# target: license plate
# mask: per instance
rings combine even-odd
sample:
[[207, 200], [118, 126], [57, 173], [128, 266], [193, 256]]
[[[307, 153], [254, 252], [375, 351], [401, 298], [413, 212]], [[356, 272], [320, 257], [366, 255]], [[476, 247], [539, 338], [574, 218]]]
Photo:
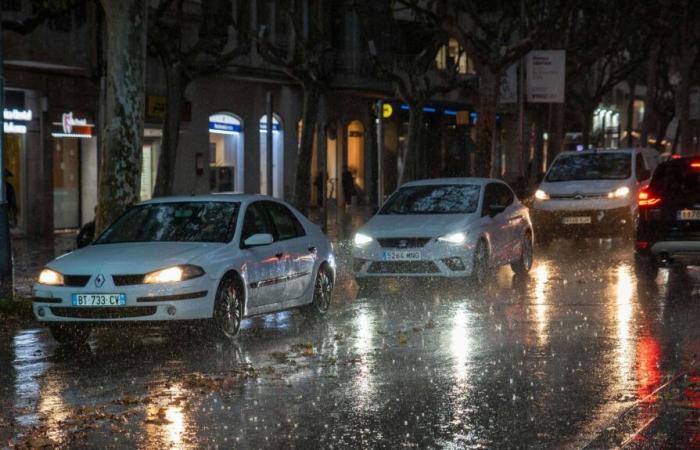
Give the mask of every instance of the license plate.
[[93, 306], [122, 306], [126, 304], [126, 294], [72, 294], [72, 306], [86, 306], [88, 307]]
[[567, 225], [584, 224], [591, 224], [593, 219], [589, 216], [573, 216], [571, 217], [567, 217], [563, 218], [563, 224]]
[[681, 210], [677, 211], [677, 219], [679, 220], [694, 221], [700, 220], [700, 210], [691, 210], [685, 209], [687, 210]]
[[422, 256], [420, 251], [411, 250], [413, 251], [385, 251], [383, 257], [385, 261], [409, 261], [420, 260]]

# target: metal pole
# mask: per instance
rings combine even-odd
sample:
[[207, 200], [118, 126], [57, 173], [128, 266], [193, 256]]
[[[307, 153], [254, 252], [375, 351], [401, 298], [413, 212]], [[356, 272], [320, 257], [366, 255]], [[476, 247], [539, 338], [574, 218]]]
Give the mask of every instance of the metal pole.
[[384, 198], [384, 188], [383, 165], [384, 134], [383, 123], [383, 110], [384, 102], [379, 99], [376, 103], [377, 123], [376, 121], [377, 129], [377, 206], [381, 208]]
[[4, 157], [4, 107], [5, 89], [3, 63], [4, 63], [2, 47], [2, 26], [0, 21], [0, 297], [7, 297], [13, 295], [12, 265], [9, 215], [7, 199]]
[[267, 132], [266, 139], [266, 160], [267, 164], [266, 169], [267, 183], [266, 190], [266, 194], [270, 196], [274, 196], [273, 169], [274, 154], [273, 143], [273, 99], [272, 92], [268, 91], [266, 97], [266, 128]]

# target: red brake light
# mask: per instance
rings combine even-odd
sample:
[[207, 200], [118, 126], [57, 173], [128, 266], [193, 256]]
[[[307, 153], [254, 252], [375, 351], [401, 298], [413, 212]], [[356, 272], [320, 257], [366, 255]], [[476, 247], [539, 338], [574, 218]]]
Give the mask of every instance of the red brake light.
[[653, 206], [659, 204], [662, 200], [661, 198], [655, 195], [647, 189], [643, 189], [645, 190], [640, 191], [638, 195], [638, 204], [641, 208], [641, 206]]
[[698, 161], [694, 161], [696, 162], [691, 162], [690, 167], [693, 169], [700, 170], [700, 162]]

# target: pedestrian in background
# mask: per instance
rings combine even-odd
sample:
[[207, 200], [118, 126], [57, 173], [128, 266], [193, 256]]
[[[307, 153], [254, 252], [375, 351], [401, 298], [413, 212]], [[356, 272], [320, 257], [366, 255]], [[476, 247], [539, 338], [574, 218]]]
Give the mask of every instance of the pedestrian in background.
[[356, 195], [356, 191], [354, 181], [354, 177], [352, 173], [346, 164], [343, 168], [342, 179], [342, 187], [346, 205], [351, 205], [352, 197]]

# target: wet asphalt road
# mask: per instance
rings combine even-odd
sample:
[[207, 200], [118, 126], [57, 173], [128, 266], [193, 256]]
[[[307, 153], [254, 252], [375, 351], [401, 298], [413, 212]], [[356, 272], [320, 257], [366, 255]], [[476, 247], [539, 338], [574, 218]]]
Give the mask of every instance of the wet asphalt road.
[[[508, 268], [498, 270], [490, 287], [478, 291], [455, 283], [389, 282], [378, 292], [360, 294], [346, 271], [341, 273], [331, 310], [324, 320], [309, 319], [294, 311], [250, 319], [236, 344], [215, 344], [180, 331], [152, 329], [123, 331], [105, 330], [94, 334], [88, 345], [78, 349], [60, 348], [42, 327], [32, 326], [0, 331], [0, 446], [23, 446], [183, 448], [460, 448], [533, 447], [552, 448], [612, 445], [599, 436], [617, 427], [626, 411], [660, 398], [656, 389], [694, 370], [696, 353], [700, 353], [700, 270], [661, 270], [656, 280], [639, 279], [635, 273], [630, 241], [591, 240], [580, 243], [558, 241], [540, 252], [530, 276], [521, 280]], [[628, 420], [648, 421], [649, 415]], [[340, 264], [347, 268], [347, 255]]]

